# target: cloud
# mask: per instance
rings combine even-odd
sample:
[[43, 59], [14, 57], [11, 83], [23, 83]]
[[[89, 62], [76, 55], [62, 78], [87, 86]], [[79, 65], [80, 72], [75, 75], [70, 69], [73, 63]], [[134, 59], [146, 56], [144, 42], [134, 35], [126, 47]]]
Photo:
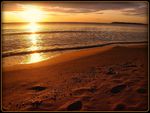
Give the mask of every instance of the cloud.
[[127, 9], [122, 10], [122, 12], [124, 15], [137, 16], [144, 16], [148, 14], [148, 11], [147, 6], [143, 6], [145, 5], [135, 8]]
[[147, 14], [147, 3], [145, 2], [61, 2], [55, 1], [57, 2], [4, 2], [3, 5], [3, 10], [6, 11], [21, 11], [23, 10], [23, 6], [28, 5], [36, 5], [43, 10], [49, 12], [54, 12], [71, 13], [89, 13], [104, 14], [100, 12], [106, 10], [119, 10], [125, 15], [134, 16], [132, 15], [142, 16]]

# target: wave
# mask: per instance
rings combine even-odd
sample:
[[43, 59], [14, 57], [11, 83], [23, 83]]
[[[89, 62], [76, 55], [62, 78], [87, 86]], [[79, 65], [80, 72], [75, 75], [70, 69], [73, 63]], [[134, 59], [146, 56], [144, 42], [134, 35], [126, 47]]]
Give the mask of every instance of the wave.
[[13, 56], [22, 55], [35, 53], [48, 52], [55, 52], [59, 51], [74, 50], [86, 49], [90, 48], [101, 47], [109, 45], [118, 44], [136, 44], [145, 43], [149, 43], [147, 41], [143, 41], [141, 42], [114, 42], [102, 44], [94, 45], [82, 46], [70, 47], [62, 48], [58, 48], [44, 49], [40, 50], [28, 51], [21, 51], [15, 52], [13, 51], [2, 53], [2, 57], [6, 57]]
[[4, 33], [1, 35], [19, 35], [30, 34], [34, 34], [32, 33], [37, 34], [51, 33], [73, 33], [73, 32], [77, 33], [81, 33], [94, 32], [102, 32], [100, 31], [41, 31], [39, 32], [25, 32], [11, 33]]
[[[8, 36], [9, 35], [24, 35], [37, 34], [43, 34], [56, 33], [99, 33], [106, 32], [108, 31], [104, 31], [100, 30], [102, 31], [94, 30], [96, 31], [92, 30], [81, 30], [77, 31], [79, 30], [69, 31], [65, 30], [67, 31], [45, 31], [31, 32], [15, 32], [11, 33], [13, 32], [9, 33], [3, 33], [2, 35]], [[134, 32], [138, 32], [136, 31], [131, 31]], [[122, 31], [122, 32], [126, 33], [123, 31]], [[120, 30], [120, 32], [121, 32], [121, 31]]]

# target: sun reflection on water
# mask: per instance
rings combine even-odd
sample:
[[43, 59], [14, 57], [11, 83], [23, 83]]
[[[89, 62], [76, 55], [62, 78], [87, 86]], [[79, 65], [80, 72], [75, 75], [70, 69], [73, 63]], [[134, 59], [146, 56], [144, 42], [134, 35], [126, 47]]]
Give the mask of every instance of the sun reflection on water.
[[28, 29], [31, 33], [32, 32], [28, 37], [30, 43], [31, 41], [31, 46], [27, 49], [30, 51], [31, 51], [35, 52], [29, 55], [28, 55], [27, 59], [22, 63], [26, 63], [27, 64], [39, 62], [46, 59], [43, 55], [42, 53], [37, 53], [36, 51], [40, 49], [40, 46], [36, 43], [38, 43], [39, 40], [40, 42], [39, 38], [39, 34], [36, 34], [36, 33], [39, 29], [39, 27], [37, 23], [32, 22], [28, 25]]
[[32, 22], [27, 25], [29, 26], [27, 26], [30, 32], [34, 33], [38, 31], [39, 31], [40, 27], [36, 22]]
[[38, 41], [38, 34], [31, 34], [29, 37], [30, 40], [33, 45], [36, 45]]
[[38, 62], [43, 60], [43, 58], [41, 54], [39, 53], [32, 53], [34, 54], [30, 54], [30, 56], [27, 62], [28, 63], [33, 63]]

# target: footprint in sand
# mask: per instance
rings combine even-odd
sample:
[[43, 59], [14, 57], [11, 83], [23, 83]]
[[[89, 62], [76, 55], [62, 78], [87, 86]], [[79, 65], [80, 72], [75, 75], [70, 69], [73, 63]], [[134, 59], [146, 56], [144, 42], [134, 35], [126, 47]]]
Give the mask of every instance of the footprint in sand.
[[137, 92], [141, 94], [147, 93], [147, 89], [145, 88], [140, 88], [136, 90], [138, 91]]
[[71, 100], [65, 103], [61, 106], [60, 107], [59, 109], [58, 107], [58, 111], [78, 111], [82, 109], [83, 104], [81, 100]]
[[77, 77], [73, 77], [72, 79], [73, 83], [81, 83], [82, 81], [82, 79]]
[[97, 90], [96, 86], [91, 86], [93, 87], [83, 87], [77, 88], [72, 90], [72, 94], [75, 95], [80, 95], [86, 93], [95, 93]]
[[42, 103], [42, 101], [34, 101], [36, 102], [32, 102], [32, 107], [35, 108], [39, 108], [39, 107]]
[[2, 111], [7, 111], [7, 109], [2, 107]]
[[127, 86], [123, 84], [122, 85], [118, 85], [114, 87], [111, 89], [111, 93], [115, 93], [113, 94], [117, 93], [122, 92], [120, 91], [124, 90]]
[[119, 73], [117, 72], [112, 68], [109, 68], [106, 74], [111, 75], [115, 75]]
[[46, 87], [39, 86], [35, 86], [28, 89], [30, 90], [41, 91], [46, 89]]
[[81, 109], [82, 107], [82, 102], [80, 101], [76, 101], [72, 103], [67, 107], [68, 112], [69, 111], [77, 111]]
[[122, 67], [126, 68], [133, 67], [137, 67], [136, 64], [130, 63], [132, 62], [128, 62], [122, 65]]
[[117, 104], [114, 109], [114, 110], [119, 111], [124, 110], [125, 109], [125, 105], [123, 104]]

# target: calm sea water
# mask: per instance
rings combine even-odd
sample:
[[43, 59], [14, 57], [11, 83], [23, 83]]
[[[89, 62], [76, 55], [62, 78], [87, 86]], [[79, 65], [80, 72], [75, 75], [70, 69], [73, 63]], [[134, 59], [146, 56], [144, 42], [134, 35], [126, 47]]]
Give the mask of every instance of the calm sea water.
[[6, 65], [13, 65], [23, 63], [32, 63], [48, 59], [55, 56], [67, 51], [79, 50], [83, 48], [89, 47], [106, 44], [108, 43], [127, 42], [137, 42], [146, 41], [148, 40], [147, 31], [147, 27], [149, 26], [143, 25], [135, 25], [103, 24], [78, 24], [56, 23], [48, 23], [44, 24], [34, 23], [28, 23], [24, 24], [3, 24], [2, 27], [2, 47], [3, 63]]

